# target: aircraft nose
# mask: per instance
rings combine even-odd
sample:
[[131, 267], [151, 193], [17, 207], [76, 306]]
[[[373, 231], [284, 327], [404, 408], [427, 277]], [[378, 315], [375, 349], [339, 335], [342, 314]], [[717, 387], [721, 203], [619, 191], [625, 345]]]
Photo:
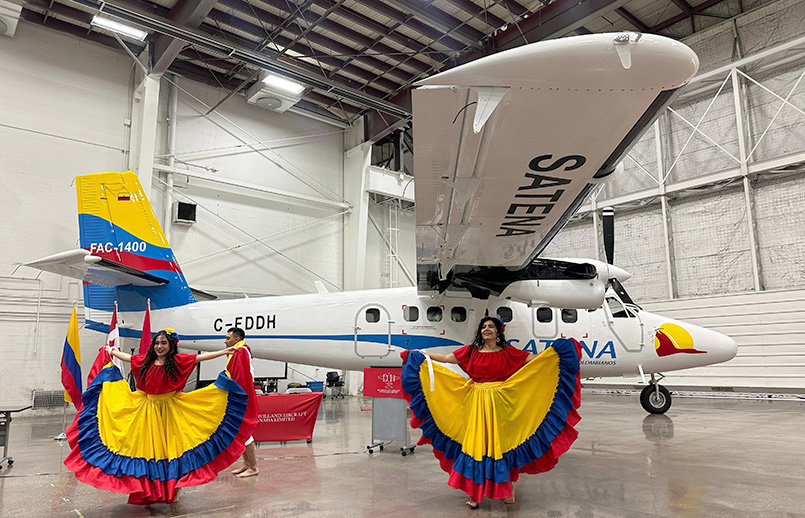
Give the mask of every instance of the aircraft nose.
[[737, 354], [737, 344], [734, 339], [725, 334], [716, 331], [708, 330], [708, 332], [704, 342], [705, 344], [704, 348], [720, 362], [724, 362], [733, 359]]

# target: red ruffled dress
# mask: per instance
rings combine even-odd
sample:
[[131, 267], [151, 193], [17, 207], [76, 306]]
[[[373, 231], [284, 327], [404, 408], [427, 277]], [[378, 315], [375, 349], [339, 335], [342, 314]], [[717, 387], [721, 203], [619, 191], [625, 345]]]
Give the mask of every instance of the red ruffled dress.
[[129, 503], [146, 505], [159, 502], [170, 503], [175, 500], [177, 488], [204, 484], [216, 478], [218, 472], [232, 464], [244, 452], [244, 444], [253, 432], [257, 420], [247, 412], [248, 398], [245, 388], [253, 388], [251, 376], [237, 381], [223, 371], [214, 383], [206, 387], [186, 393], [181, 392], [196, 363], [196, 355], [178, 353], [175, 357], [177, 366], [176, 379], [168, 379], [163, 366], [151, 365], [141, 382], [139, 376], [144, 359], [142, 355], [132, 356], [131, 366], [139, 390], [132, 392], [117, 367], [110, 363], [96, 375], [83, 395], [84, 405], [67, 431], [71, 451], [63, 463], [82, 481], [100, 489], [129, 494]]
[[429, 359], [419, 350], [403, 352], [402, 384], [413, 414], [411, 425], [422, 430], [421, 444], [431, 444], [442, 469], [449, 475], [448, 484], [480, 502], [484, 497], [499, 499], [513, 496], [512, 485], [522, 473], [538, 473], [551, 470], [577, 437], [574, 426], [580, 419], [576, 409], [580, 406], [580, 344], [572, 339], [560, 339], [524, 366], [528, 353], [509, 345], [497, 352], [485, 353], [470, 344], [454, 352], [460, 366], [470, 376], [469, 380]]
[[479, 351], [475, 345], [467, 345], [453, 352], [459, 362], [459, 366], [467, 373], [474, 382], [479, 383], [505, 380], [524, 365], [529, 353], [511, 346], [507, 346], [496, 352], [487, 352]]

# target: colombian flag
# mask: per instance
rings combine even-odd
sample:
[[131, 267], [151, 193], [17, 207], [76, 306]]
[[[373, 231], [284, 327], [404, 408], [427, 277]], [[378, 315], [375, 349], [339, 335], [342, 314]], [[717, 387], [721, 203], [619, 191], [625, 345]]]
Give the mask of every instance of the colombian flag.
[[79, 332], [77, 321], [76, 309], [74, 305], [64, 345], [61, 363], [61, 378], [65, 391], [64, 399], [68, 402], [73, 402], [76, 409], [80, 410], [82, 406], [82, 381], [80, 363]]

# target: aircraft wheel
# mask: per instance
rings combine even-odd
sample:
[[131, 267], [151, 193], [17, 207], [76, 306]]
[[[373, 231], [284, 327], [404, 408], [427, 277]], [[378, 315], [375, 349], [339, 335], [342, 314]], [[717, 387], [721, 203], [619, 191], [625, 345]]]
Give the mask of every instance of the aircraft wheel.
[[[648, 412], [654, 414], [663, 414], [671, 407], [671, 395], [667, 388], [660, 385], [656, 385], [652, 384], [645, 387], [642, 391], [640, 397], [640, 401], [643, 408]], [[659, 394], [657, 391], [659, 388]]]

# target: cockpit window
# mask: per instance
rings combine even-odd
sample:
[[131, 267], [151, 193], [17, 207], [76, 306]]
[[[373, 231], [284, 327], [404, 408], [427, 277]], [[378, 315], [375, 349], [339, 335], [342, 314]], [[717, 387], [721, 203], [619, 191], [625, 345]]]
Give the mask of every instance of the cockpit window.
[[631, 315], [628, 310], [618, 299], [614, 298], [607, 298], [606, 301], [614, 318], [628, 318], [633, 315]]
[[508, 307], [499, 307], [497, 310], [497, 315], [499, 319], [506, 323], [510, 322], [513, 317], [512, 309]]
[[536, 312], [537, 321], [541, 323], [550, 323], [553, 319], [553, 310], [548, 307], [539, 307]]
[[573, 323], [577, 322], [578, 318], [578, 314], [576, 309], [562, 309], [561, 312], [562, 321], [566, 323]]

